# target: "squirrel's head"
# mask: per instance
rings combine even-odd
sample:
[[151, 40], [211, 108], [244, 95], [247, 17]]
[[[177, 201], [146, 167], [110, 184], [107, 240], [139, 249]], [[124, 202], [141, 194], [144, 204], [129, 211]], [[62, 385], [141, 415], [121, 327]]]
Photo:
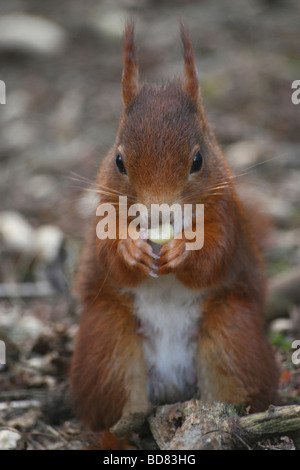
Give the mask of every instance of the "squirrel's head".
[[140, 83], [134, 40], [134, 22], [128, 22], [125, 29], [124, 41], [122, 87], [123, 103], [123, 112], [115, 144], [109, 155], [109, 166], [110, 180], [124, 194], [133, 195], [139, 202], [148, 206], [153, 203], [183, 203], [186, 198], [200, 190], [204, 192], [205, 188], [226, 175], [226, 164], [207, 125], [202, 103], [194, 52], [189, 33], [186, 27], [180, 22], [181, 39], [183, 44], [184, 66], [184, 79], [171, 81], [164, 85], [158, 87]]

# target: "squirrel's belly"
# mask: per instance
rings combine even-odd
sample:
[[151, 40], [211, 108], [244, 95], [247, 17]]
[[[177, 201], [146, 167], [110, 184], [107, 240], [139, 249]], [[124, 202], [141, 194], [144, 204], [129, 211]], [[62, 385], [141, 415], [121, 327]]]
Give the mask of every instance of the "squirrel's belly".
[[143, 345], [148, 374], [148, 392], [150, 401], [154, 404], [167, 403], [186, 400], [195, 395], [197, 388], [197, 381], [195, 364], [196, 360], [196, 339], [198, 331], [199, 319], [201, 315], [201, 292], [188, 289], [177, 280], [174, 275], [170, 274], [158, 279], [150, 279], [134, 290], [134, 311], [141, 324], [141, 332], [144, 337]]

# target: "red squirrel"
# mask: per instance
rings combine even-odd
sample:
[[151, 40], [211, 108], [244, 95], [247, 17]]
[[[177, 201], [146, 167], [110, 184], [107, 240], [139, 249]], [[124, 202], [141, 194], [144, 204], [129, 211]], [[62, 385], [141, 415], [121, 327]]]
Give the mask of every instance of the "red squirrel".
[[72, 398], [79, 415], [92, 431], [99, 432], [101, 449], [125, 448], [128, 441], [120, 438], [120, 429], [128, 417], [135, 414], [147, 416], [153, 405], [183, 401], [195, 397], [205, 401], [220, 401], [247, 405], [253, 413], [263, 410], [276, 401], [279, 372], [272, 349], [264, 333], [263, 316], [265, 293], [265, 276], [261, 255], [245, 210], [237, 197], [230, 168], [207, 123], [201, 97], [193, 49], [188, 28], [180, 24], [184, 58], [184, 78], [173, 80], [161, 86], [140, 83], [135, 49], [133, 21], [125, 26], [122, 83], [123, 109], [115, 143], [101, 164], [97, 182], [100, 203], [113, 203], [118, 217], [120, 195], [128, 197], [128, 201], [141, 203], [148, 207], [152, 204], [195, 203], [204, 204], [204, 246], [197, 250], [187, 250], [185, 238], [174, 238], [156, 250], [146, 237], [99, 239], [95, 233], [98, 219], [96, 215], [79, 264], [76, 286], [83, 312], [71, 366]]

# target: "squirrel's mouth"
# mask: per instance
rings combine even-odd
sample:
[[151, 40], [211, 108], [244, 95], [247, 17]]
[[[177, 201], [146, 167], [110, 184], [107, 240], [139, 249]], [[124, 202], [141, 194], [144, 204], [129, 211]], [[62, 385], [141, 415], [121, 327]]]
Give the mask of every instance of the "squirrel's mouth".
[[[143, 240], [150, 241], [161, 246], [169, 242], [175, 238], [180, 240], [183, 236], [190, 239], [196, 236], [195, 228], [198, 222], [202, 224], [204, 212], [203, 204], [198, 205], [192, 204], [187, 204], [173, 203], [171, 206], [166, 203], [152, 203], [148, 205], [140, 203], [136, 203], [132, 205], [123, 204], [120, 208], [119, 219], [119, 227], [123, 227], [122, 234], [124, 231], [132, 238], [142, 238]], [[201, 206], [200, 219], [197, 213], [197, 206]]]
[[171, 239], [182, 232], [187, 227], [191, 227], [197, 215], [197, 208], [195, 208], [193, 204], [183, 204], [175, 203], [171, 205], [165, 204], [150, 204], [150, 206], [139, 205], [138, 212], [139, 210], [141, 236], [145, 239]]

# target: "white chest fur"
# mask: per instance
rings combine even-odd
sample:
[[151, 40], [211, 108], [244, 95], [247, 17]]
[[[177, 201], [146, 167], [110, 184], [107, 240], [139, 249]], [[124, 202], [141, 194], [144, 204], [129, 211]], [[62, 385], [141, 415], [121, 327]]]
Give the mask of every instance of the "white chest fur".
[[168, 403], [191, 398], [196, 390], [196, 373], [195, 369], [196, 339], [198, 328], [198, 321], [201, 315], [201, 297], [199, 292], [187, 289], [171, 273], [169, 275], [156, 279], [150, 279], [137, 288], [134, 293], [135, 297], [134, 303], [135, 313], [141, 324], [141, 332], [144, 336], [144, 350], [148, 371], [148, 390], [150, 401], [155, 404], [162, 403]]

